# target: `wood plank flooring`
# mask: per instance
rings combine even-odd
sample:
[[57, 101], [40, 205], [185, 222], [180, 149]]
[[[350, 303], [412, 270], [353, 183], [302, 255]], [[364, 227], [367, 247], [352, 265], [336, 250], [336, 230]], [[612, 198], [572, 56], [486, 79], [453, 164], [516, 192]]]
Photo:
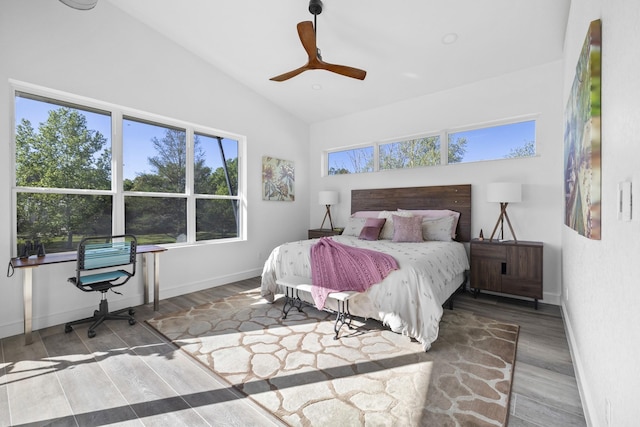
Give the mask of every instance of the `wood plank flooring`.
[[[143, 322], [154, 316], [152, 304], [136, 307], [137, 325], [129, 326], [127, 322], [109, 321], [99, 327], [95, 338], [87, 339], [87, 326], [77, 326], [72, 333], [65, 334], [63, 325], [35, 331], [33, 344], [25, 347], [23, 335], [0, 339], [0, 426], [32, 426], [45, 425], [68, 426], [122, 425], [175, 426], [281, 426], [281, 422], [235, 391], [198, 363], [182, 354]], [[477, 298], [465, 294], [457, 297], [454, 306], [496, 319], [516, 323], [521, 326], [511, 400], [509, 426], [585, 426], [585, 422], [559, 308], [542, 304], [537, 312], [530, 303], [484, 295]], [[160, 301], [160, 313], [169, 313], [260, 286], [260, 277]]]

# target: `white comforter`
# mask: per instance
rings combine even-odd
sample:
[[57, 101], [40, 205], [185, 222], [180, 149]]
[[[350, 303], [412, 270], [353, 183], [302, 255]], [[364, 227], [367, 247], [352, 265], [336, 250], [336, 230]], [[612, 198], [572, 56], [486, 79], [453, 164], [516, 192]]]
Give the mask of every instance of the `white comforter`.
[[[367, 241], [348, 236], [334, 236], [333, 239], [340, 243], [387, 253], [396, 259], [400, 269], [392, 272], [380, 283], [372, 286], [368, 291], [350, 299], [350, 314], [361, 317], [378, 319], [394, 331], [415, 338], [428, 350], [438, 334], [440, 320], [443, 312], [442, 305], [462, 282], [465, 271], [469, 269], [468, 258], [463, 244], [456, 242], [395, 243], [389, 240]], [[276, 280], [291, 275], [311, 278], [310, 247], [318, 241], [313, 239], [283, 244], [272, 251], [264, 266], [262, 277], [261, 294], [269, 301], [273, 302], [276, 295], [284, 293], [277, 287]]]

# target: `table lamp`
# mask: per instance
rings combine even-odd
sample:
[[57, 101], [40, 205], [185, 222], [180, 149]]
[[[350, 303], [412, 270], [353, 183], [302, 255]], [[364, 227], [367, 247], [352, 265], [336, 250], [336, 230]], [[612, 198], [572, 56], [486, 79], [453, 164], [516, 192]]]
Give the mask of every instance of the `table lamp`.
[[331, 205], [337, 204], [339, 200], [339, 193], [336, 191], [332, 191], [326, 190], [328, 191], [319, 191], [319, 204], [326, 206], [326, 212], [322, 224], [320, 228], [322, 229], [328, 216], [329, 220], [331, 229], [332, 231], [334, 227], [332, 221], [330, 209]]
[[507, 222], [515, 243], [517, 239], [507, 213], [507, 207], [508, 203], [521, 202], [521, 184], [517, 183], [489, 183], [487, 190], [487, 201], [500, 203], [500, 214], [489, 240], [492, 241], [499, 225], [500, 225], [500, 240], [502, 240], [504, 236], [503, 225], [505, 218]]

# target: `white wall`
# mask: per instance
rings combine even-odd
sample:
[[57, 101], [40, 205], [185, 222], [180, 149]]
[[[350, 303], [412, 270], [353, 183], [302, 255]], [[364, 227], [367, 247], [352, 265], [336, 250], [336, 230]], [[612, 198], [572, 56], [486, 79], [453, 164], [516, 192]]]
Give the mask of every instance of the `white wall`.
[[[161, 298], [258, 275], [270, 250], [282, 242], [305, 237], [308, 224], [308, 181], [306, 171], [308, 167], [308, 126], [150, 29], [135, 21], [107, 2], [100, 2], [96, 8], [88, 12], [76, 11], [55, 0], [3, 0], [0, 5], [0, 196], [5, 202], [0, 212], [0, 259], [7, 261], [16, 253], [10, 248], [11, 218], [11, 143], [13, 123], [12, 110], [13, 100], [9, 78], [21, 81], [238, 134], [247, 136], [247, 173], [248, 241], [172, 248], [161, 256]], [[65, 281], [73, 272], [74, 265], [66, 264], [37, 269], [34, 274], [34, 330], [89, 315], [98, 306], [98, 295], [83, 294]], [[262, 202], [261, 197], [261, 159], [264, 154], [294, 161], [297, 169], [295, 202]], [[0, 277], [0, 337], [22, 333], [22, 271], [10, 278]], [[124, 297], [109, 296], [112, 308], [142, 303], [141, 286], [130, 286]]]
[[[509, 215], [518, 239], [544, 242], [544, 302], [558, 305], [561, 291], [560, 238], [562, 223], [562, 152], [562, 61], [549, 64], [460, 87], [455, 89], [320, 123], [311, 126], [310, 177], [311, 184], [310, 219], [313, 227], [319, 227], [325, 210], [317, 204], [317, 192], [324, 189], [340, 190], [342, 200], [332, 211], [335, 226], [344, 225], [350, 212], [350, 193], [351, 189], [457, 184], [472, 184], [472, 236], [478, 236], [481, 229], [489, 237], [499, 214], [499, 205], [486, 202], [486, 184], [503, 180], [523, 183], [523, 203], [509, 204]], [[322, 176], [320, 162], [324, 151], [341, 147], [410, 136], [418, 134], [523, 116], [535, 114], [537, 122], [536, 142], [539, 155], [534, 158], [492, 161], [350, 175]]]
[[[593, 241], [580, 236], [565, 226], [562, 230], [564, 298], [563, 305], [583, 398], [592, 426], [636, 426], [640, 417], [640, 406], [637, 401], [640, 384], [640, 371], [638, 360], [640, 325], [639, 297], [636, 287], [639, 283], [640, 235], [640, 211], [637, 204], [640, 199], [640, 169], [638, 161], [640, 157], [640, 81], [637, 71], [640, 67], [640, 54], [637, 48], [640, 44], [640, 3], [635, 0], [573, 0], [565, 40], [564, 103], [568, 98], [575, 72], [575, 67], [590, 21], [602, 18], [602, 236], [600, 241]], [[624, 222], [617, 219], [617, 184], [622, 181], [632, 181], [635, 205], [633, 222]]]

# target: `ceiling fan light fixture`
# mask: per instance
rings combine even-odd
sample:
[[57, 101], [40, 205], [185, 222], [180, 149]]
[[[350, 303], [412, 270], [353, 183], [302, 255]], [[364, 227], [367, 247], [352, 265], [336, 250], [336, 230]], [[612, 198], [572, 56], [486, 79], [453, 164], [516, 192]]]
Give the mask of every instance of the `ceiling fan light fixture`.
[[60, 2], [74, 9], [81, 10], [88, 10], [93, 9], [96, 5], [98, 0], [60, 0]]

